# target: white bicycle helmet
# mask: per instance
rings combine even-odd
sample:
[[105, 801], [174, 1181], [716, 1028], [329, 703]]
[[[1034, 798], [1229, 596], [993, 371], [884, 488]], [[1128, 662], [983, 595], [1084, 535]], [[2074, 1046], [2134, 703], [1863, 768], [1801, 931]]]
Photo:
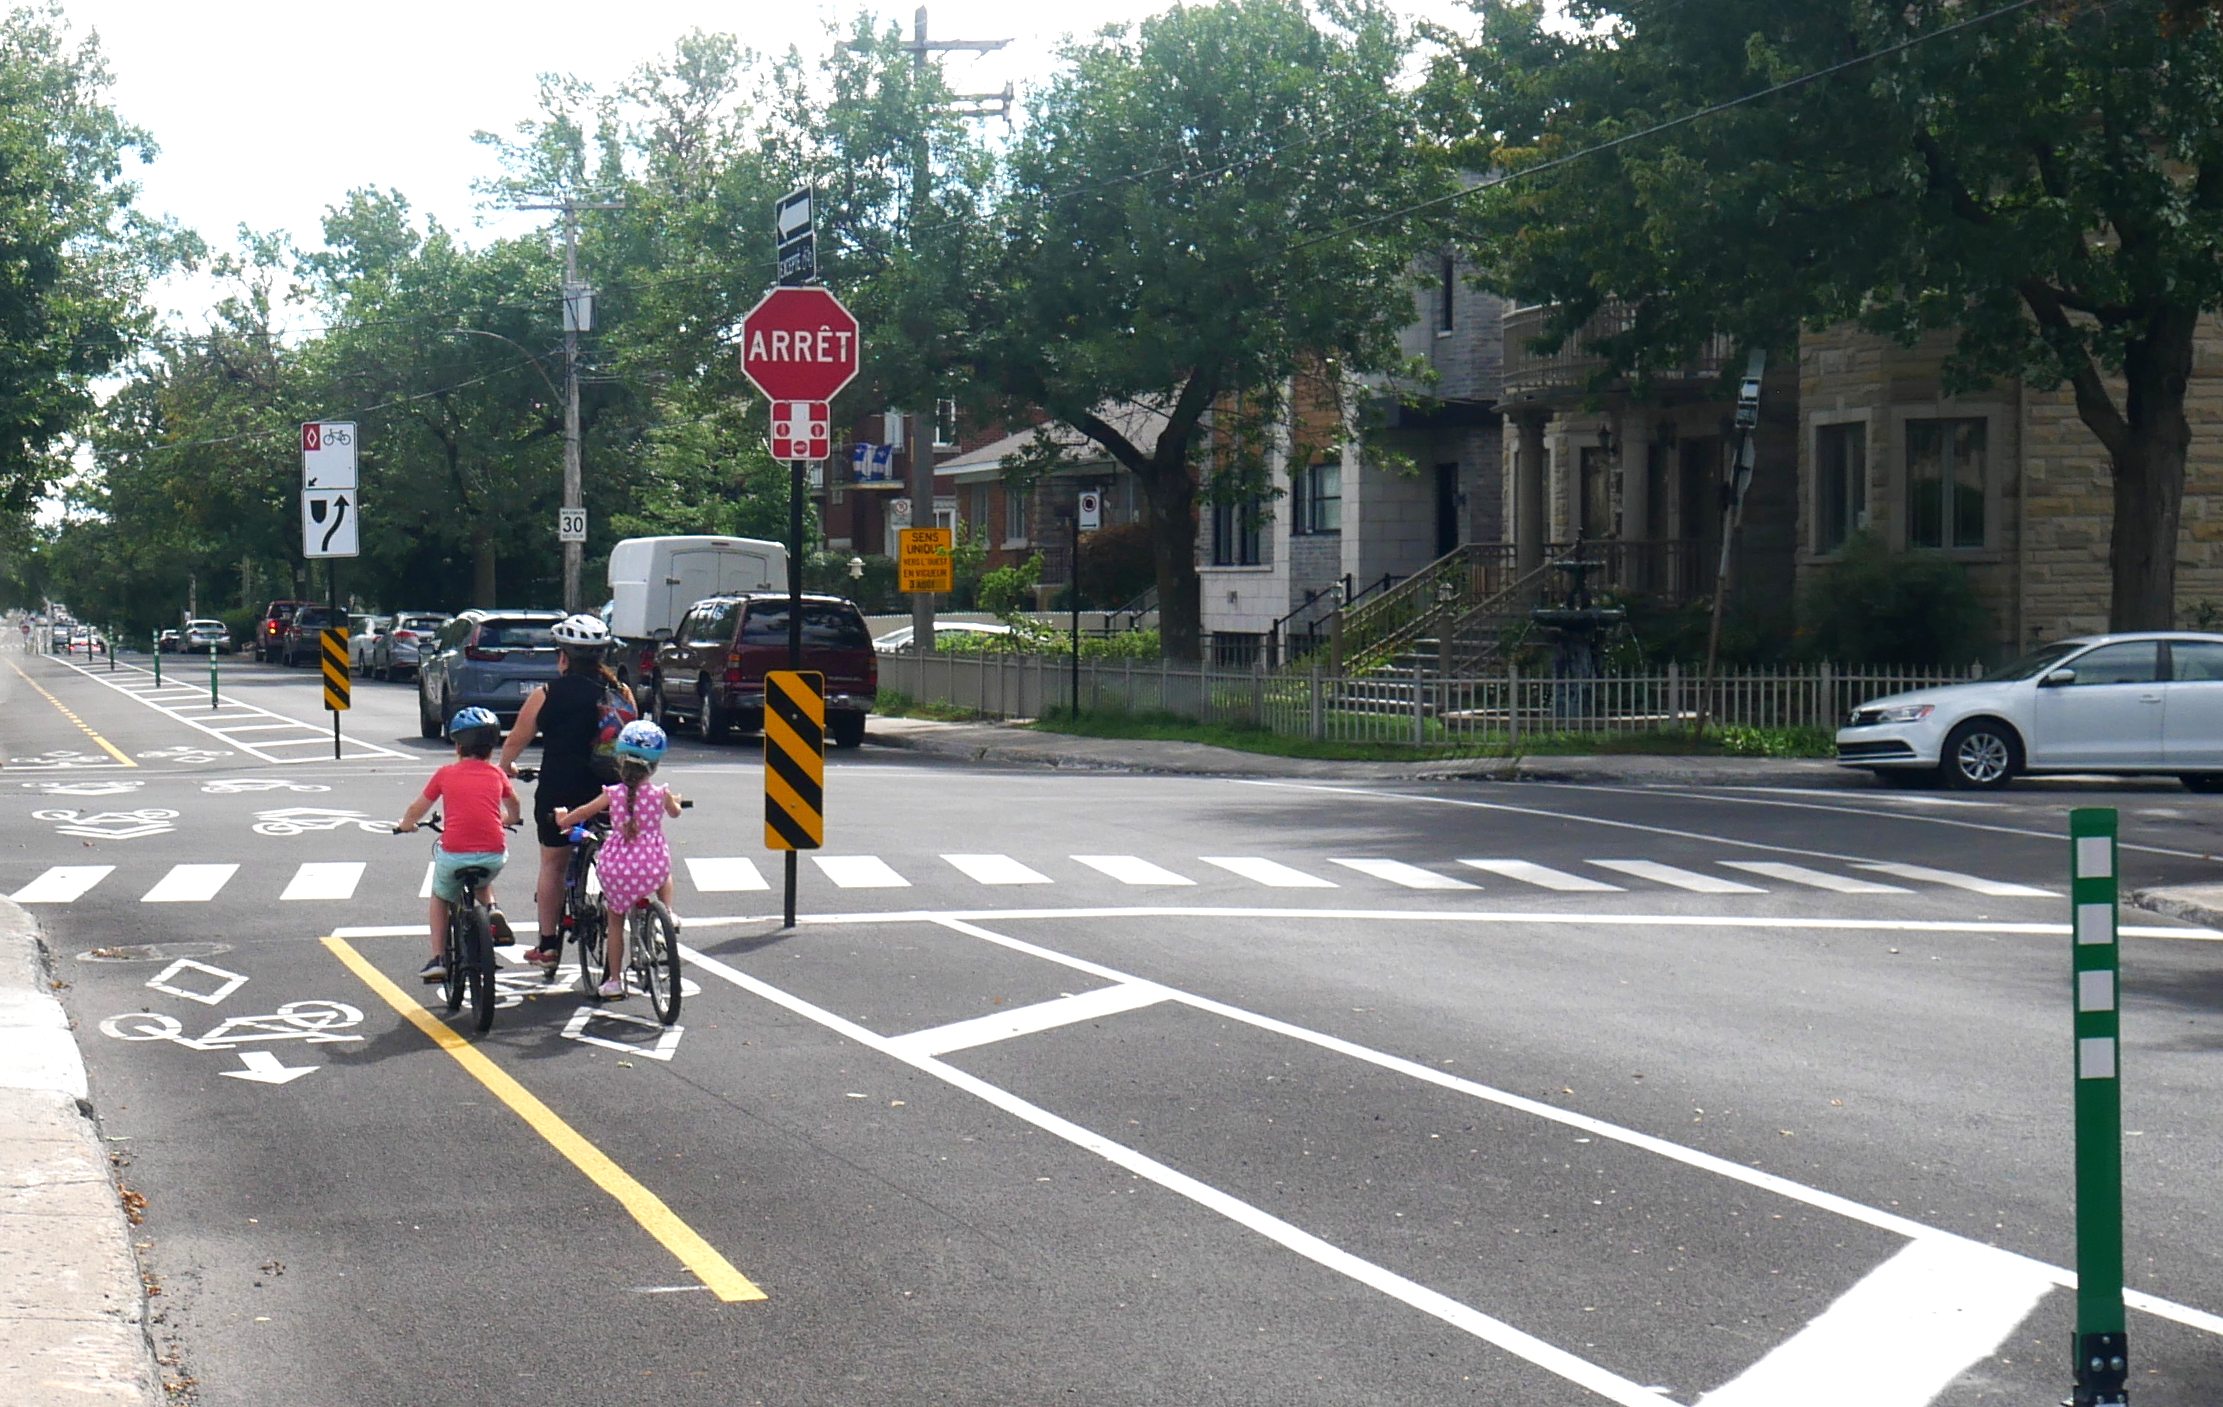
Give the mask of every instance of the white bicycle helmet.
[[601, 650], [611, 643], [610, 632], [601, 620], [592, 615], [574, 614], [560, 621], [552, 629], [551, 634], [558, 645], [565, 650]]

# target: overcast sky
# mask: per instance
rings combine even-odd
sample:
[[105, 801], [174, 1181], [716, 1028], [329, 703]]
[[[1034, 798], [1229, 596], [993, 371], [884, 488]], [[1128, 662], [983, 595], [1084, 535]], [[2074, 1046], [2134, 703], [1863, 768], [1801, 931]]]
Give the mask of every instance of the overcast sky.
[[[318, 243], [322, 211], [356, 186], [392, 187], [455, 228], [478, 230], [472, 182], [495, 174], [489, 153], [469, 140], [475, 130], [507, 131], [533, 112], [539, 73], [568, 72], [606, 88], [693, 28], [733, 32], [762, 53], [823, 50], [825, 24], [865, 9], [908, 23], [915, 5], [829, 0], [714, 4], [706, 0], [537, 0], [532, 4], [477, 0], [391, 0], [375, 5], [263, 0], [61, 0], [74, 25], [97, 30], [115, 77], [114, 101], [126, 117], [153, 132], [162, 156], [139, 173], [147, 209], [171, 214], [220, 245], [242, 224], [289, 231], [306, 246]], [[948, 59], [951, 83], [961, 91], [997, 91], [1008, 78], [1024, 87], [1048, 69], [1059, 38], [1164, 8], [1164, 0], [945, 0], [930, 7], [931, 38], [1011, 38], [1003, 52]], [[190, 311], [203, 295], [189, 283], [166, 290], [165, 304]], [[1446, 19], [1456, 12], [1452, 0], [1408, 0], [1413, 11]]]

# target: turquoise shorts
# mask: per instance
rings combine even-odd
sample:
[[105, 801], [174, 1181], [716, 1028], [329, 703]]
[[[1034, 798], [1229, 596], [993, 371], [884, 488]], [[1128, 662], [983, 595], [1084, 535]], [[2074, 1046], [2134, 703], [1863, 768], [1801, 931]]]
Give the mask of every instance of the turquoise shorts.
[[432, 888], [434, 896], [449, 903], [460, 902], [461, 888], [457, 875], [463, 869], [476, 867], [487, 871], [487, 884], [500, 873], [506, 862], [506, 852], [452, 852], [436, 848], [434, 852]]

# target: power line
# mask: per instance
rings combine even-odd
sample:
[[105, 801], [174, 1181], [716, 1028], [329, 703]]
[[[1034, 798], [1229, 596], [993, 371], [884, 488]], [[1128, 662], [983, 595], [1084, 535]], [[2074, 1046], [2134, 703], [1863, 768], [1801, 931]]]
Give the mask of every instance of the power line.
[[[528, 357], [459, 382], [325, 417], [329, 419], [345, 419], [369, 415], [384, 410], [446, 395], [527, 365], [532, 359]], [[297, 430], [293, 422], [264, 430], [250, 431], [224, 436], [149, 446], [144, 451], [149, 454], [221, 445], [294, 434]]]

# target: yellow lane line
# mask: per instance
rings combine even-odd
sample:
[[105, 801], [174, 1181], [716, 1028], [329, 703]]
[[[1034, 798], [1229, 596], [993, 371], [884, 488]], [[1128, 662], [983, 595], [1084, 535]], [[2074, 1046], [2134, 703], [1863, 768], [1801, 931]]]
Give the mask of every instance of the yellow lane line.
[[375, 967], [346, 940], [327, 936], [321, 940], [349, 969], [402, 1016], [421, 1031], [623, 1207], [722, 1301], [762, 1301], [769, 1297], [648, 1190], [477, 1048], [432, 1015], [420, 1002]]
[[98, 745], [125, 767], [138, 767], [136, 761], [125, 754], [89, 726], [55, 696], [42, 687], [12, 659], [7, 662], [28, 684]]

